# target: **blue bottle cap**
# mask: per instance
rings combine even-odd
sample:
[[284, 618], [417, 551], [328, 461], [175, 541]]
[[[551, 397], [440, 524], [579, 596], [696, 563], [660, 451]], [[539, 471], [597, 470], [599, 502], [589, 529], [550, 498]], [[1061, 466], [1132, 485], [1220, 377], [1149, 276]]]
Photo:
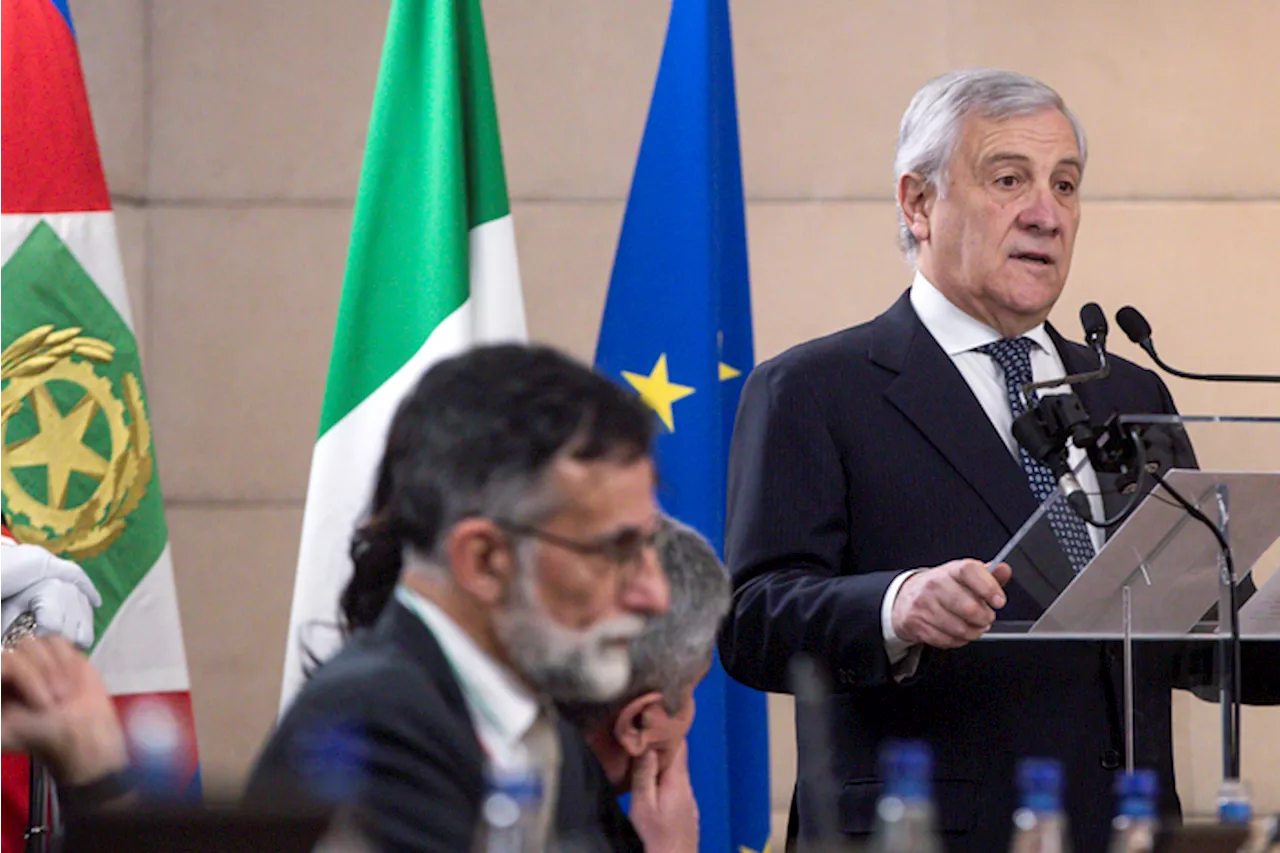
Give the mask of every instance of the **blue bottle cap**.
[[1157, 774], [1152, 769], [1138, 769], [1131, 773], [1122, 771], [1116, 774], [1115, 793], [1119, 799], [1118, 814], [1133, 817], [1149, 817], [1154, 816], [1159, 787]]
[[1137, 769], [1131, 773], [1122, 771], [1117, 773], [1115, 785], [1116, 795], [1123, 796], [1155, 798], [1158, 794], [1159, 786], [1156, 771], [1149, 769]]
[[885, 786], [885, 795], [908, 799], [927, 799], [930, 795], [930, 782], [932, 767], [932, 756], [928, 745], [921, 741], [885, 740], [880, 749], [880, 770]]
[[1025, 758], [1019, 762], [1017, 770], [1017, 782], [1023, 807], [1034, 811], [1043, 812], [1060, 811], [1063, 778], [1062, 765], [1058, 760], [1046, 758]]

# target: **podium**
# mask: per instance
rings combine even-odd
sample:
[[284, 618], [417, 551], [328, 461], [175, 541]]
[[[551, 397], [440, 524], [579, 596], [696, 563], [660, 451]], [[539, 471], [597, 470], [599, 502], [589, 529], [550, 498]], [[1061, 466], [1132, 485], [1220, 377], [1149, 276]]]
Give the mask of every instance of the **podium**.
[[[1274, 569], [1257, 563], [1280, 538], [1280, 463], [1272, 471], [1218, 471], [1169, 468], [1190, 446], [1185, 426], [1208, 425], [1225, 440], [1280, 448], [1280, 417], [1146, 415], [1120, 417], [1116, 433], [1134, 439], [1140, 456], [1123, 471], [1096, 470], [1097, 487], [1090, 490], [1094, 475], [1081, 476], [1096, 520], [1114, 521], [1094, 559], [1078, 573], [1071, 568], [1053, 530], [1055, 512], [1074, 512], [1059, 492], [1039, 507], [990, 563], [1009, 562], [1016, 579], [1044, 609], [1032, 623], [998, 620], [983, 642], [1033, 642], [1039, 640], [1113, 640], [1123, 643], [1126, 767], [1133, 769], [1135, 726], [1133, 711], [1133, 642], [1156, 641], [1215, 644], [1219, 697], [1223, 704], [1223, 778], [1239, 777], [1239, 640], [1280, 642], [1280, 570], [1255, 583], [1253, 571]], [[1085, 475], [1083, 462], [1075, 473]]]

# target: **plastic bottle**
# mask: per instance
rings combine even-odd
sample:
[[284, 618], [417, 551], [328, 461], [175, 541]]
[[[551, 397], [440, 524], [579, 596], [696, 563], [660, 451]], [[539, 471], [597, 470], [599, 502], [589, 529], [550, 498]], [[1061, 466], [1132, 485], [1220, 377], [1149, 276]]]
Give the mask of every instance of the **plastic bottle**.
[[880, 770], [884, 783], [884, 791], [877, 805], [877, 817], [871, 845], [871, 853], [941, 853], [942, 848], [936, 834], [933, 806], [931, 800], [931, 754], [926, 744], [916, 741], [887, 741], [882, 747], [880, 755]]
[[1117, 774], [1115, 790], [1118, 800], [1117, 814], [1113, 821], [1112, 835], [1109, 849], [1110, 853], [1150, 853], [1153, 849], [1155, 836], [1158, 826], [1156, 807], [1158, 791], [1158, 778], [1153, 770], [1140, 769], [1131, 774], [1123, 772]]
[[500, 769], [490, 767], [486, 774], [488, 790], [482, 803], [479, 832], [483, 835], [477, 848], [490, 853], [541, 853], [543, 840], [539, 836], [539, 822], [543, 799], [542, 778], [530, 768]]
[[1247, 783], [1237, 779], [1224, 779], [1220, 785], [1217, 803], [1219, 822], [1226, 824], [1250, 824], [1252, 820], [1252, 807], [1249, 789]]
[[1014, 831], [1010, 849], [1014, 853], [1067, 853], [1071, 850], [1066, 818], [1062, 806], [1063, 767], [1056, 759], [1028, 758], [1018, 763], [1017, 782], [1020, 795], [1020, 806], [1014, 814]]

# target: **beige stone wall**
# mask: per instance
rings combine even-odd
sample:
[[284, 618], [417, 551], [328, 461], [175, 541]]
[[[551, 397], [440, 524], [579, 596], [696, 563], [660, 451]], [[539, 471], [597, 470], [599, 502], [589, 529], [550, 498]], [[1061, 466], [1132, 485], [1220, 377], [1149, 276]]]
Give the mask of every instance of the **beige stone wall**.
[[[72, 2], [138, 322], [171, 527], [205, 774], [216, 785], [237, 785], [274, 715], [303, 498], [387, 6], [384, 0], [234, 0], [158, 3], [142, 0], [76, 0]], [[894, 246], [891, 159], [897, 120], [910, 95], [926, 78], [955, 66], [1009, 66], [1041, 77], [1061, 91], [1089, 129], [1092, 150], [1074, 275], [1056, 321], [1072, 331], [1076, 306], [1095, 298], [1111, 311], [1130, 301], [1146, 310], [1167, 358], [1203, 369], [1280, 369], [1280, 116], [1274, 45], [1280, 33], [1280, 2], [1003, 0], [739, 0], [733, 8], [758, 355], [765, 358], [802, 339], [869, 319], [910, 281]], [[619, 224], [661, 48], [667, 3], [587, 0], [486, 0], [485, 7], [532, 335], [588, 358], [592, 353]], [[1211, 809], [1215, 783], [1216, 709], [1180, 700], [1178, 757], [1184, 800], [1193, 810]], [[1248, 716], [1246, 768], [1267, 808], [1280, 808], [1280, 714], [1261, 710]], [[1185, 411], [1280, 412], [1278, 392], [1170, 383]], [[795, 764], [788, 701], [774, 697], [776, 806], [785, 808]], [[1275, 444], [1206, 442], [1206, 465], [1280, 464]], [[1114, 349], [1144, 362], [1126, 341]]]

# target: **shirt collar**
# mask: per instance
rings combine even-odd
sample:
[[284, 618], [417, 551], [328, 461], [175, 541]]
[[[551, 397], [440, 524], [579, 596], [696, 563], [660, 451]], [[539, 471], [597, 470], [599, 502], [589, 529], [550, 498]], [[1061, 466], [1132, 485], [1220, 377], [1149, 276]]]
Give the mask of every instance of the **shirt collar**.
[[482, 650], [462, 628], [430, 600], [403, 585], [399, 585], [395, 592], [397, 600], [421, 619], [440, 645], [454, 672], [473, 716], [482, 716], [491, 728], [508, 744], [516, 744], [524, 738], [540, 712], [537, 698], [505, 668]]
[[[936, 287], [917, 270], [911, 286], [910, 299], [913, 308], [924, 326], [949, 356], [956, 356], [1002, 338], [999, 332], [966, 313], [946, 298]], [[1021, 335], [1031, 340], [1048, 353], [1054, 352], [1052, 341], [1043, 322]]]

